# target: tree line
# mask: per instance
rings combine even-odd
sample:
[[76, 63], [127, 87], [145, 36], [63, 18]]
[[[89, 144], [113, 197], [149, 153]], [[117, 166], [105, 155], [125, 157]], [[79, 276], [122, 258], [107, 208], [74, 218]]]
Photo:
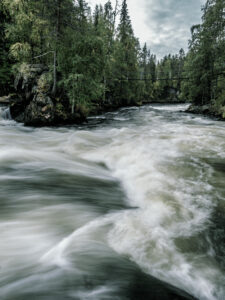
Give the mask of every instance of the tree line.
[[[214, 107], [216, 112], [222, 109], [225, 105], [225, 0], [207, 0], [202, 9], [202, 24], [194, 25], [191, 29], [192, 36], [189, 45], [189, 50], [186, 57], [183, 71], [184, 77], [188, 77], [190, 80], [183, 81], [181, 87], [181, 98], [191, 101], [194, 104], [200, 106], [209, 105]], [[225, 116], [225, 109], [224, 111], [224, 118]]]
[[[73, 111], [79, 107], [86, 115], [93, 107], [130, 105], [166, 99], [173, 101], [174, 97], [182, 101], [190, 101], [198, 105], [212, 103], [218, 106], [224, 105], [225, 93], [224, 88], [225, 80], [224, 76], [225, 46], [224, 30], [225, 22], [225, 0], [207, 0], [203, 8], [202, 24], [196, 25], [191, 28], [192, 37], [189, 43], [189, 50], [186, 55], [183, 49], [176, 55], [167, 55], [160, 60], [149, 50], [146, 44], [142, 47], [134, 34], [129, 14], [126, 0], [121, 3], [117, 0], [114, 6], [108, 0], [104, 6], [98, 4], [93, 12], [84, 0], [1, 0], [0, 5], [0, 96], [12, 91], [13, 79], [13, 74], [25, 68], [26, 64], [44, 64], [50, 69], [47, 78], [52, 87], [51, 91], [52, 97], [58, 98], [67, 97]], [[173, 93], [169, 94], [172, 88]]]
[[[104, 105], [112, 106], [129, 105], [151, 101], [164, 95], [166, 87], [173, 84], [176, 89], [181, 84], [172, 82], [172, 77], [182, 72], [184, 54], [182, 49], [180, 56], [168, 56], [158, 63], [155, 54], [150, 52], [146, 44], [142, 48], [134, 34], [129, 14], [126, 0], [116, 2], [115, 6], [109, 1], [103, 6], [98, 4], [93, 12], [84, 0], [2, 0], [0, 5], [1, 23], [0, 48], [0, 79], [1, 95], [11, 90], [12, 82], [12, 74], [18, 72], [28, 64], [43, 64], [49, 66], [49, 80], [52, 85], [52, 97], [68, 97], [72, 111], [80, 106], [86, 114], [92, 107]], [[156, 80], [159, 76], [168, 77], [168, 80], [160, 83]]]

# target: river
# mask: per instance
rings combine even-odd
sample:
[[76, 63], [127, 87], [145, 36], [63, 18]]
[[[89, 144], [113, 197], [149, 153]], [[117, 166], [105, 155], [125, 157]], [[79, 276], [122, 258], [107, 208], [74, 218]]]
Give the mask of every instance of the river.
[[128, 299], [194, 299], [208, 300], [225, 299], [225, 123], [200, 116], [183, 113], [188, 105], [148, 105], [141, 107], [123, 108], [117, 111], [90, 118], [87, 125], [55, 128], [31, 128], [7, 119], [3, 107], [0, 113], [0, 299], [14, 300], [50, 300], [79, 299], [85, 300]]

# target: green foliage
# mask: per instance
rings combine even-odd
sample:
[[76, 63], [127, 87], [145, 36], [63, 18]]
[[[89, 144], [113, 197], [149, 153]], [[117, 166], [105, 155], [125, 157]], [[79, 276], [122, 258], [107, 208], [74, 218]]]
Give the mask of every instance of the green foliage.
[[[27, 65], [41, 63], [48, 67], [49, 73], [40, 78], [38, 85], [42, 91], [52, 91], [52, 99], [62, 99], [57, 101], [58, 108], [60, 103], [69, 103], [71, 113], [81, 112], [86, 115], [94, 111], [98, 111], [105, 107], [114, 107], [124, 105], [133, 105], [154, 100], [164, 96], [165, 89], [169, 87], [180, 88], [180, 82], [174, 82], [170, 77], [182, 72], [184, 57], [183, 51], [179, 56], [167, 56], [157, 64], [156, 56], [151, 53], [146, 44], [141, 48], [138, 40], [134, 34], [128, 10], [127, 1], [123, 0], [121, 6], [113, 7], [109, 0], [105, 5], [97, 5], [92, 15], [85, 0], [2, 0], [1, 6], [9, 17], [10, 23], [6, 20], [4, 24], [4, 34], [0, 41], [5, 39], [9, 41], [8, 50], [10, 57], [15, 61], [15, 65], [9, 69], [18, 71], [25, 70]], [[0, 81], [4, 83], [3, 75], [9, 66], [2, 64], [0, 71]], [[168, 81], [158, 81], [157, 77], [168, 76]], [[119, 13], [119, 7], [121, 7], [118, 27], [116, 18]], [[2, 53], [0, 48], [0, 61], [2, 58]], [[4, 50], [4, 57], [6, 57], [6, 50]]]
[[190, 42], [189, 51], [185, 64], [184, 71], [184, 76], [191, 79], [187, 82], [182, 82], [181, 97], [193, 102], [196, 105], [202, 105], [209, 104], [217, 107], [217, 110], [224, 105], [225, 99], [224, 83], [225, 79], [224, 67], [225, 55], [225, 4], [224, 0], [207, 0], [205, 5], [202, 10], [203, 11], [202, 24], [193, 26], [191, 30], [192, 38]]
[[4, 3], [0, 2], [0, 21], [1, 19], [0, 26], [0, 96], [6, 94], [11, 91], [11, 83], [12, 79], [11, 68], [11, 62], [9, 59], [8, 53], [9, 49], [9, 44], [7, 39], [6, 38], [5, 32], [6, 22], [8, 21], [8, 17], [7, 13], [4, 9], [3, 4]]
[[168, 101], [170, 101], [170, 97], [169, 93], [170, 89], [172, 89], [177, 92], [179, 93], [180, 91], [181, 84], [183, 80], [183, 75], [182, 75], [184, 67], [185, 61], [185, 54], [183, 49], [180, 49], [179, 54], [175, 55], [171, 55], [169, 54], [159, 61], [156, 67], [156, 76], [158, 80], [152, 80], [157, 82], [154, 85], [154, 98], [157, 99], [168, 99]]

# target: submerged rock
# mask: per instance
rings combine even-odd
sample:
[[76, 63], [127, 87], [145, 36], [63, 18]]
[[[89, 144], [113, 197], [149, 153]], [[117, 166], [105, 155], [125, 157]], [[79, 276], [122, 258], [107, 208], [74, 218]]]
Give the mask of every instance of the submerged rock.
[[51, 93], [52, 85], [52, 81], [51, 74], [46, 66], [41, 64], [36, 64], [34, 65], [22, 65], [18, 74], [15, 79], [14, 85], [17, 97], [10, 102], [10, 111], [13, 119], [26, 125], [35, 126], [44, 126], [79, 123], [86, 119], [79, 113], [72, 114], [70, 111], [69, 101], [61, 95], [60, 102], [57, 97], [53, 97]]

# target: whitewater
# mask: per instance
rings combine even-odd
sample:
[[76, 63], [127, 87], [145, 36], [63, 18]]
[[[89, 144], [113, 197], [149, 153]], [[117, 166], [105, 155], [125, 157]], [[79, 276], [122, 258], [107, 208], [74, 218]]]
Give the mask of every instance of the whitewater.
[[161, 105], [153, 104], [140, 107], [131, 107], [89, 118], [88, 123], [80, 126], [50, 127], [40, 128], [26, 127], [11, 120], [8, 109], [0, 107], [0, 299], [23, 300], [34, 298], [39, 300], [86, 299], [102, 300], [109, 299], [180, 299], [225, 300], [225, 123], [205, 117], [184, 113], [188, 105]]

